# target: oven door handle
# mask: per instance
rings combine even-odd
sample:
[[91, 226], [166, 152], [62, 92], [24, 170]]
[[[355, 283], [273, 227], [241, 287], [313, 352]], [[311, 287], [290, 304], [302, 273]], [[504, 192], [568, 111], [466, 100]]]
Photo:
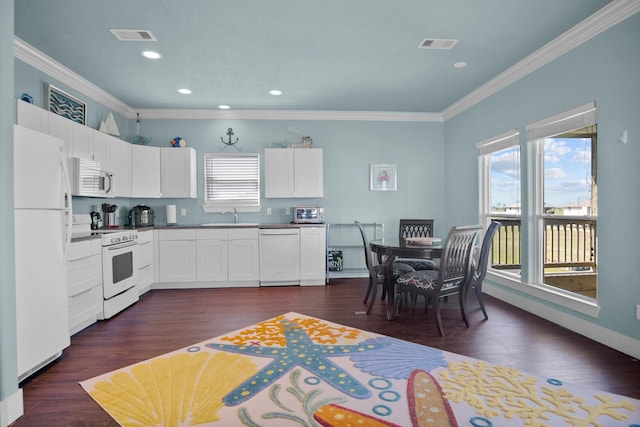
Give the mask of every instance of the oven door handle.
[[131, 243], [119, 245], [114, 245], [110, 247], [106, 248], [110, 251], [114, 250], [118, 250], [132, 246], [138, 245], [137, 244], [137, 242], [133, 242]]

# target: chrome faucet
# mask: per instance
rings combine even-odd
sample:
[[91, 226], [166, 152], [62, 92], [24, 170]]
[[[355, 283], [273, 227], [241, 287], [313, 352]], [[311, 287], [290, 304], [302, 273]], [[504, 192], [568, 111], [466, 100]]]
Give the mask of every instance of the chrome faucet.
[[221, 213], [223, 214], [230, 213], [234, 216], [234, 223], [237, 224], [239, 220], [238, 216], [238, 212], [236, 208], [234, 206], [233, 212], [229, 212], [225, 211]]

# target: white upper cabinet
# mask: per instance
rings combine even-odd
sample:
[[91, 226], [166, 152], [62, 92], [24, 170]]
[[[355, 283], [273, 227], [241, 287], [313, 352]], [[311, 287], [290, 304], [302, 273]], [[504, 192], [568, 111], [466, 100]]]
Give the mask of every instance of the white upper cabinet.
[[115, 139], [112, 156], [115, 162], [115, 167], [113, 171], [115, 178], [115, 188], [117, 197], [132, 197], [132, 144], [122, 140]]
[[323, 149], [271, 149], [267, 148], [264, 155], [265, 185], [265, 198], [306, 198], [323, 197]]
[[132, 159], [132, 197], [153, 198], [157, 198], [161, 196], [160, 181], [160, 151], [157, 147], [153, 147], [138, 145], [131, 145]]
[[161, 186], [161, 193], [162, 197], [171, 198], [197, 198], [196, 169], [196, 150], [190, 147], [184, 147], [182, 148], [160, 148], [161, 162], [160, 170]]

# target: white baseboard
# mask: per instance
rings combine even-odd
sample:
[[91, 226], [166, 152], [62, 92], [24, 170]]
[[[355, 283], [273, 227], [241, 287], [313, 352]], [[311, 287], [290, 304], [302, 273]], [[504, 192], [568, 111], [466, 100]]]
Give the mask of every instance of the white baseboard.
[[551, 322], [564, 327], [588, 338], [640, 360], [640, 340], [635, 339], [563, 312], [525, 297], [520, 296], [509, 291], [491, 284], [490, 282], [484, 282], [483, 291], [487, 294], [547, 320]]
[[18, 389], [14, 394], [10, 396], [5, 400], [0, 401], [0, 427], [7, 427], [14, 422], [23, 415], [23, 396], [22, 389]]

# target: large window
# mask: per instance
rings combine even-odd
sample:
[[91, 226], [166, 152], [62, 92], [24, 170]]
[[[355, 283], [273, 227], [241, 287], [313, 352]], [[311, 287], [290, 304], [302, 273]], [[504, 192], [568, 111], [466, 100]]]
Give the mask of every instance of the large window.
[[259, 154], [231, 153], [206, 153], [204, 158], [205, 198], [204, 210], [210, 212], [224, 211], [233, 208], [244, 211], [259, 209], [260, 203], [260, 181]]
[[597, 175], [596, 171], [597, 129], [595, 122], [595, 105], [591, 103], [527, 126], [527, 138], [534, 147], [536, 158], [534, 169], [535, 215], [535, 282], [594, 299], [597, 297]]
[[520, 277], [521, 271], [521, 248], [520, 244], [521, 218], [521, 185], [519, 131], [512, 131], [476, 144], [480, 151], [481, 190], [481, 220], [486, 227], [493, 220], [500, 221], [502, 225], [498, 230], [494, 238], [492, 249], [492, 255], [489, 260], [491, 268], [516, 277]]

